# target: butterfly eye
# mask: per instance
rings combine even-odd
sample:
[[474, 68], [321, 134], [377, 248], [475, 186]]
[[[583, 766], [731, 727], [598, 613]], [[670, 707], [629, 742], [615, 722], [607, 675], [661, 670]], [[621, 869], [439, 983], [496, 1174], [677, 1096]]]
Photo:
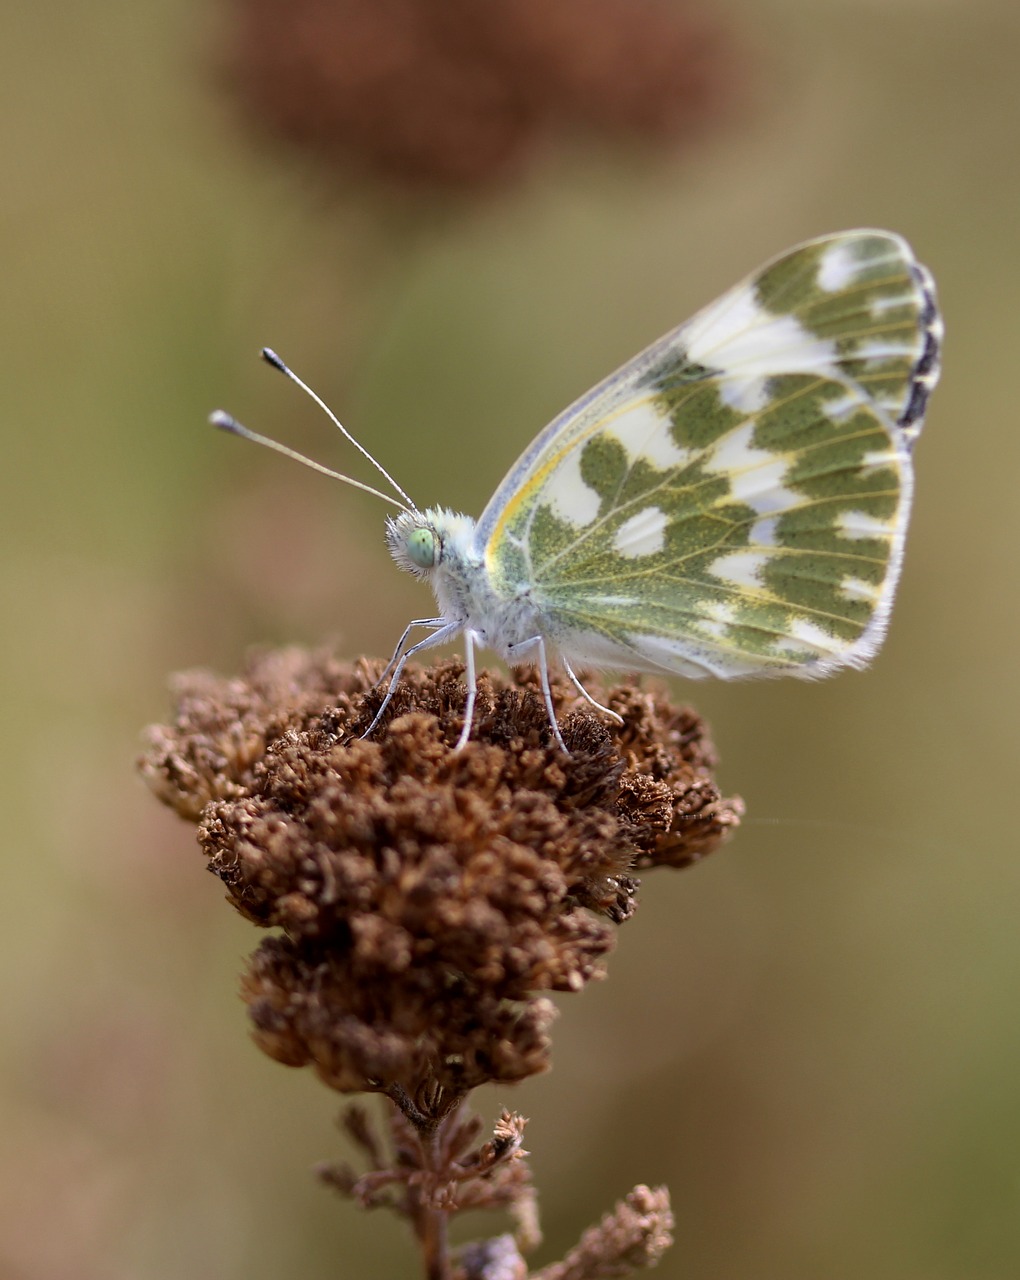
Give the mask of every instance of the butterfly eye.
[[436, 535], [432, 529], [425, 527], [417, 527], [407, 535], [406, 544], [407, 555], [414, 564], [423, 569], [429, 569], [435, 566], [438, 559], [438, 545]]

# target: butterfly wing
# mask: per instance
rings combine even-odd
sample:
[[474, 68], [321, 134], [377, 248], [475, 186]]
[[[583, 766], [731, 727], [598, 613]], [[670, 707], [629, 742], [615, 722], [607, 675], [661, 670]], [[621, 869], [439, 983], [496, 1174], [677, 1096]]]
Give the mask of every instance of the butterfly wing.
[[778, 673], [815, 675], [868, 661], [882, 639], [898, 574], [911, 494], [911, 448], [935, 379], [941, 331], [930, 278], [900, 237], [880, 231], [851, 231], [810, 242], [783, 255], [651, 347], [559, 416], [526, 451], [483, 513], [478, 526], [490, 579], [503, 594], [527, 594], [547, 625], [547, 636], [569, 657], [601, 664], [721, 676]]

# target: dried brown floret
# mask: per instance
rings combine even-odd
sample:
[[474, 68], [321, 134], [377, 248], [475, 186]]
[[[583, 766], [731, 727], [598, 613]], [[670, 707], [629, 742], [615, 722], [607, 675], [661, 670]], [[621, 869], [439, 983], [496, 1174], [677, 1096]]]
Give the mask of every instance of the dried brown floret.
[[202, 673], [178, 678], [176, 721], [152, 730], [142, 770], [159, 797], [198, 824], [201, 845], [236, 908], [255, 923], [279, 930], [256, 950], [242, 982], [257, 1044], [287, 1065], [311, 1064], [326, 1083], [341, 1091], [402, 1089], [413, 1098], [426, 1086], [456, 1097], [485, 1081], [516, 1081], [547, 1068], [553, 1007], [543, 992], [578, 990], [601, 971], [616, 929], [635, 909], [635, 866], [684, 865], [712, 850], [739, 818], [739, 802], [722, 799], [712, 778], [713, 754], [697, 716], [629, 683], [593, 692], [626, 719], [621, 731], [576, 705], [570, 686], [553, 684], [569, 758], [551, 740], [546, 712], [535, 690], [489, 673], [480, 678], [474, 736], [462, 752], [454, 751], [464, 704], [463, 667], [457, 660], [406, 672], [387, 720], [369, 739], [358, 738], [379, 703], [376, 666], [290, 650], [256, 656], [240, 679], [218, 680]]
[[673, 1218], [667, 1187], [652, 1189], [639, 1184], [598, 1224], [585, 1232], [578, 1244], [563, 1260], [537, 1273], [533, 1280], [601, 1280], [628, 1275], [634, 1270], [654, 1266], [672, 1243]]

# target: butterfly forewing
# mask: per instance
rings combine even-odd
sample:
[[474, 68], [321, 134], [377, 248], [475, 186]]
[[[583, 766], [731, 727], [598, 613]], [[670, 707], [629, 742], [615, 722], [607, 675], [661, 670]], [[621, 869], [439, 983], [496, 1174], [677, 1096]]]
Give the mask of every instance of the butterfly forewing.
[[899, 567], [912, 483], [909, 445], [936, 373], [938, 322], [929, 279], [900, 238], [882, 232], [851, 232], [810, 243], [783, 256], [653, 346], [552, 423], [517, 465], [481, 519], [489, 573], [502, 590], [528, 589], [564, 654], [597, 662], [727, 676], [786, 671], [807, 676], [867, 659], [880, 641]]

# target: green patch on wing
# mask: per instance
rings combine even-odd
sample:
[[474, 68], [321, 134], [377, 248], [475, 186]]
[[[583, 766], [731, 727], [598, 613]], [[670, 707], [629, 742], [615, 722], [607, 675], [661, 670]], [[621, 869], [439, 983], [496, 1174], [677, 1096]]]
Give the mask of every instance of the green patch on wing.
[[697, 378], [672, 377], [664, 370], [656, 372], [654, 383], [660, 408], [671, 420], [671, 437], [680, 448], [694, 450], [707, 449], [717, 440], [742, 422], [746, 415], [726, 405], [720, 397], [718, 383], [699, 366]]

